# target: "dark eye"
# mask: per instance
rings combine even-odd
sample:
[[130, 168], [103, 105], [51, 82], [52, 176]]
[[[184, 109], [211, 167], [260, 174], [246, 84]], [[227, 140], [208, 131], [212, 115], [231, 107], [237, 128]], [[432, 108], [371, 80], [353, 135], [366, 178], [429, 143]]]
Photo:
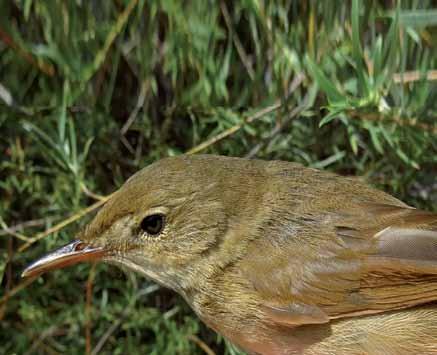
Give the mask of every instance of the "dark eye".
[[142, 220], [140, 226], [143, 231], [150, 235], [158, 235], [162, 230], [164, 226], [164, 216], [160, 214], [155, 214], [146, 217]]

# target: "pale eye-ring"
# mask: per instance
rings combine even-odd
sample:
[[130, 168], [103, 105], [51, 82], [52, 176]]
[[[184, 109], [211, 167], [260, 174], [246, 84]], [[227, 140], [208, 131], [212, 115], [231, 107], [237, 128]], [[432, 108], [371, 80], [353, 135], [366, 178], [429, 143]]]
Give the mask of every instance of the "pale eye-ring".
[[164, 227], [165, 220], [165, 216], [161, 214], [153, 214], [148, 216], [147, 216], [141, 221], [140, 226], [141, 230], [148, 234], [148, 235], [155, 236], [160, 234]]

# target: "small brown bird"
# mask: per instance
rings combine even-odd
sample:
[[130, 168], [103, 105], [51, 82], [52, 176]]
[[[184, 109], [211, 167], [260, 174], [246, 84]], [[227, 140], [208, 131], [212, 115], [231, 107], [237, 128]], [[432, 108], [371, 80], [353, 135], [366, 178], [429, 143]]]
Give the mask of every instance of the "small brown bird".
[[437, 354], [437, 214], [418, 210], [383, 192], [374, 189], [357, 180], [287, 162], [251, 160], [216, 156], [200, 155], [168, 158], [151, 165], [131, 177], [111, 198], [75, 241], [35, 262], [24, 271], [24, 276], [35, 275], [48, 270], [83, 261], [100, 260], [120, 265], [145, 275], [180, 294], [206, 324], [252, 354], [397, 354]]

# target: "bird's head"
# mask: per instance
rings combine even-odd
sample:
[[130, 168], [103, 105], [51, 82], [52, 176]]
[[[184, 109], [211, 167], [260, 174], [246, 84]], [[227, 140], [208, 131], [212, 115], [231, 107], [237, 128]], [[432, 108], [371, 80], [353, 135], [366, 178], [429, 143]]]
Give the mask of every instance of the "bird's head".
[[84, 261], [99, 260], [122, 265], [132, 270], [139, 272], [168, 287], [179, 290], [183, 287], [183, 283], [198, 263], [221, 243], [228, 229], [229, 223], [233, 223], [240, 210], [241, 194], [236, 194], [232, 186], [242, 186], [242, 177], [229, 178], [225, 170], [231, 169], [226, 165], [206, 156], [184, 157], [168, 158], [151, 165], [131, 177], [108, 201], [88, 226], [69, 244], [43, 257], [32, 264], [23, 272], [23, 276], [33, 276], [49, 270]]

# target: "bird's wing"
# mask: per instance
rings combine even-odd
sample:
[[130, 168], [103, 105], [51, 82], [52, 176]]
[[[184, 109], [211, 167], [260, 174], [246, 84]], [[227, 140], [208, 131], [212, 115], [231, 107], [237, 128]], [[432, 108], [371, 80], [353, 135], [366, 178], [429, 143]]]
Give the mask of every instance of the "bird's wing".
[[262, 300], [262, 310], [276, 323], [294, 326], [303, 324], [322, 323], [332, 319], [383, 312], [412, 306], [437, 300], [437, 214], [426, 212], [403, 206], [369, 203], [361, 203], [342, 211], [341, 209], [322, 217], [312, 216], [313, 222], [299, 229], [288, 243], [272, 248], [266, 247], [264, 252], [258, 253], [260, 260], [252, 260], [252, 266], [241, 268]]

